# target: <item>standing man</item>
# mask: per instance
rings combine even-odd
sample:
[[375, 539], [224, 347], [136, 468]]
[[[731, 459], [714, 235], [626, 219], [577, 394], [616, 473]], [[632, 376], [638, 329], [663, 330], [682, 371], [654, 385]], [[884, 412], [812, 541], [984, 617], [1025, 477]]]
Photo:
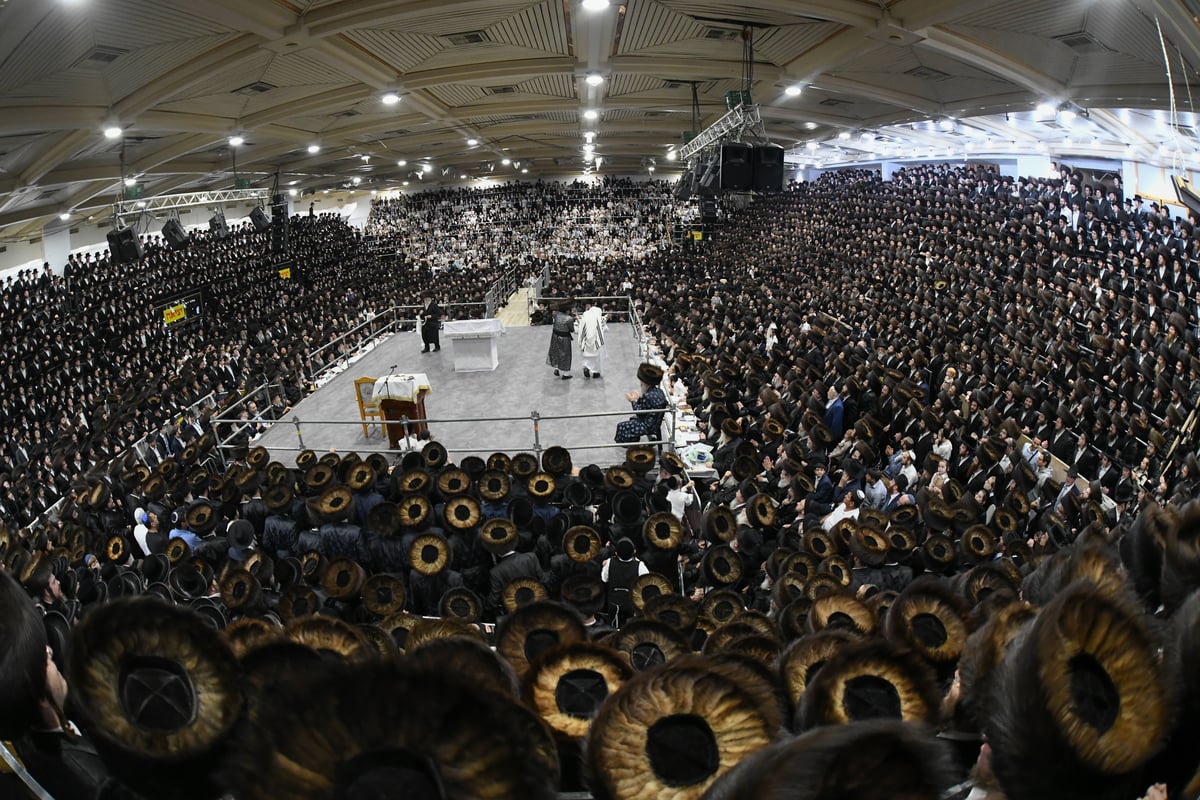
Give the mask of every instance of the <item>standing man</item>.
[[571, 313], [572, 301], [567, 301], [556, 308], [553, 314], [553, 329], [547, 357], [547, 364], [554, 368], [554, 374], [564, 379], [571, 379], [572, 357], [572, 348], [571, 344], [576, 323], [574, 317]]
[[576, 330], [579, 340], [583, 374], [585, 378], [601, 378], [605, 353], [606, 314], [590, 300], [585, 302], [585, 311], [577, 323]]
[[419, 313], [421, 321], [421, 333], [423, 345], [422, 353], [429, 353], [431, 346], [436, 351], [440, 351], [440, 320], [442, 313], [440, 307], [431, 294], [426, 293], [422, 296], [423, 307]]

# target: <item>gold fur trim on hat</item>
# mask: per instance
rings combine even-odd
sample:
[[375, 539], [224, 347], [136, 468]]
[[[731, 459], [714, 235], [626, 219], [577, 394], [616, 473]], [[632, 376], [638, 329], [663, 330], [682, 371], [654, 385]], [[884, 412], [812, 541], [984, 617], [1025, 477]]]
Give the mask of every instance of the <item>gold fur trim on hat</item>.
[[539, 713], [556, 734], [572, 739], [582, 739], [586, 734], [593, 718], [605, 700], [613, 695], [634, 673], [628, 662], [618, 653], [602, 645], [580, 642], [555, 648], [544, 653], [534, 661], [523, 690], [523, 696]]

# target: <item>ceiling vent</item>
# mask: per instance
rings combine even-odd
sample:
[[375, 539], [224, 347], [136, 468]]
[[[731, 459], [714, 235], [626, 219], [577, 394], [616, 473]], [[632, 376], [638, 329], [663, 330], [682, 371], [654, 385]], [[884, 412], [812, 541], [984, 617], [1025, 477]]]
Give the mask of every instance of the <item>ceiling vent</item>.
[[935, 81], [943, 81], [952, 77], [950, 74], [924, 65], [921, 65], [905, 71], [905, 74], [924, 80]]
[[457, 46], [461, 46], [485, 43], [491, 40], [484, 31], [469, 31], [447, 35], [444, 38], [452, 44]]
[[851, 105], [852, 103], [848, 101], [832, 97], [828, 97], [820, 101], [819, 105], [827, 107], [834, 107], [846, 105]]
[[738, 39], [741, 32], [735, 29], [708, 27], [703, 31], [702, 38], [709, 40], [722, 41], [734, 41]]
[[1064, 44], [1077, 53], [1082, 54], [1100, 54], [1112, 51], [1106, 46], [1086, 31], [1077, 31], [1056, 36], [1054, 39]]
[[110, 46], [101, 45], [96, 47], [81, 59], [81, 62], [87, 61], [102, 64], [111, 64], [122, 56], [130, 52], [128, 49]]
[[263, 81], [256, 81], [233, 90], [232, 93], [240, 94], [250, 96], [257, 94], [265, 93], [278, 88], [277, 86]]
[[511, 85], [504, 86], [483, 87], [482, 91], [483, 91], [485, 95], [504, 95], [517, 93], [516, 87]]
[[1180, 135], [1194, 140], [1200, 138], [1195, 129], [1189, 126], [1178, 124], [1171, 124], [1171, 128], [1175, 130]]

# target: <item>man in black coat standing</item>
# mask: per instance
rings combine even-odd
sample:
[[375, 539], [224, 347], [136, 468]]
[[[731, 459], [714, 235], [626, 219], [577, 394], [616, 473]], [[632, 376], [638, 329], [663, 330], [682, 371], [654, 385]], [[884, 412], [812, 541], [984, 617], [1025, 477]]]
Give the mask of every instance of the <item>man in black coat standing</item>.
[[422, 299], [424, 304], [419, 314], [421, 322], [421, 333], [423, 345], [422, 353], [429, 353], [431, 348], [436, 351], [440, 351], [440, 323], [442, 312], [434, 297], [430, 294], [425, 294]]

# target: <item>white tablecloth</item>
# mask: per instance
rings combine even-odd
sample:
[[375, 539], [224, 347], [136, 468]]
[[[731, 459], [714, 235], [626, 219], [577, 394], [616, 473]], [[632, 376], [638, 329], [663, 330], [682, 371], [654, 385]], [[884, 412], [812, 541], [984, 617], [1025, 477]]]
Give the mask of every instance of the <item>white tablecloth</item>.
[[373, 392], [373, 400], [377, 402], [382, 399], [389, 398], [398, 400], [411, 401], [415, 400], [419, 391], [423, 389], [432, 391], [425, 373], [400, 373], [377, 379]]
[[504, 326], [500, 319], [495, 318], [487, 319], [459, 320], [444, 322], [443, 331], [449, 338], [494, 336], [504, 333]]

